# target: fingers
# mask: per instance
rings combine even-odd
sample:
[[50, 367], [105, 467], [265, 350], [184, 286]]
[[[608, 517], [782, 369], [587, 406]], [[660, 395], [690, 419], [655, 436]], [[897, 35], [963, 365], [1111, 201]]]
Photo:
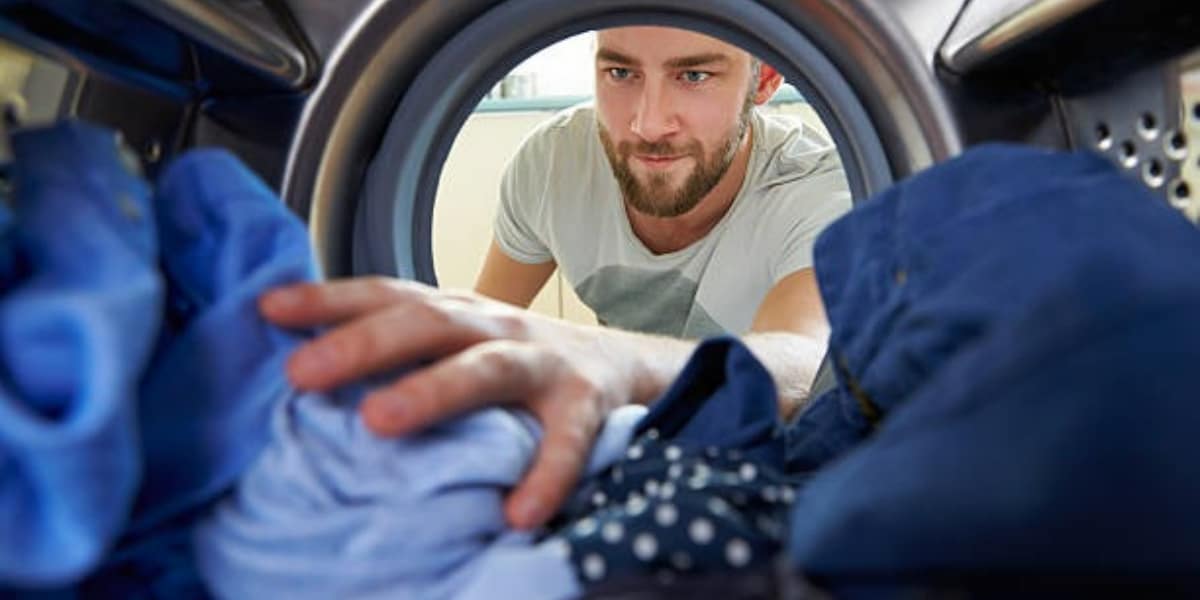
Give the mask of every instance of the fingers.
[[325, 390], [400, 366], [461, 351], [490, 337], [492, 332], [478, 326], [464, 309], [432, 306], [424, 302], [396, 304], [361, 316], [329, 331], [297, 349], [288, 360], [287, 369], [289, 379], [300, 389]]
[[599, 421], [586, 418], [576, 418], [563, 421], [545, 422], [545, 434], [532, 466], [518, 487], [506, 499], [505, 511], [508, 522], [517, 529], [531, 529], [542, 525], [550, 519], [565, 502], [582, 474], [589, 451], [599, 427]]
[[418, 300], [429, 293], [428, 288], [419, 283], [378, 277], [340, 280], [317, 284], [307, 283], [276, 288], [262, 295], [259, 300], [259, 310], [267, 320], [282, 327], [299, 328], [333, 324], [401, 302]]
[[543, 374], [548, 365], [539, 359], [539, 352], [530, 346], [516, 342], [498, 341], [476, 346], [404, 377], [389, 387], [374, 391], [365, 398], [360, 409], [366, 426], [379, 435], [398, 435], [422, 429], [447, 418], [485, 406], [527, 400], [536, 394], [544, 379]]
[[598, 389], [582, 379], [566, 374], [561, 357], [544, 351], [535, 345], [508, 341], [497, 341], [478, 345], [405, 377], [387, 388], [375, 391], [364, 399], [360, 409], [366, 426], [377, 434], [388, 436], [418, 431], [442, 420], [487, 406], [499, 404], [519, 404], [535, 413], [545, 428], [543, 439], [529, 471], [506, 501], [506, 517], [513, 527], [526, 529], [545, 524], [566, 500], [580, 477], [603, 418]]

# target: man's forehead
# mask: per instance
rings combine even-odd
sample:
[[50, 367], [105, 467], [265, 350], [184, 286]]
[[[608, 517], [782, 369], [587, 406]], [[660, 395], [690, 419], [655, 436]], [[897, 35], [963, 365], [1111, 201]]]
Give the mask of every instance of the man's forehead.
[[712, 60], [726, 60], [735, 61], [747, 54], [738, 47], [711, 36], [683, 29], [654, 26], [631, 26], [599, 30], [596, 35], [598, 56], [603, 59], [617, 57], [639, 64], [665, 64], [702, 56]]

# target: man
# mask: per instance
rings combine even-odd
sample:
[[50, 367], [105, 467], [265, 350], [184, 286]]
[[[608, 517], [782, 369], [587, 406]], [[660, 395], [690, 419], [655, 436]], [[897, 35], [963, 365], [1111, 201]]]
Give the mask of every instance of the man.
[[[506, 515], [515, 527], [534, 527], [551, 517], [575, 484], [605, 414], [624, 403], [653, 401], [678, 374], [696, 342], [614, 328], [575, 325], [522, 310], [558, 265], [596, 302], [600, 317], [617, 324], [628, 315], [657, 327], [668, 321], [682, 333], [710, 333], [714, 324], [740, 334], [779, 383], [781, 413], [791, 413], [804, 399], [824, 350], [828, 331], [808, 256], [812, 240], [821, 227], [849, 204], [841, 171], [829, 165], [829, 151], [793, 154], [791, 144], [807, 144], [771, 131], [746, 105], [766, 102], [780, 84], [780, 75], [734, 46], [693, 32], [657, 27], [626, 27], [598, 32], [595, 131], [616, 183], [612, 199], [586, 194], [580, 200], [616, 203], [630, 251], [644, 253], [643, 262], [668, 261], [701, 247], [720, 268], [683, 270], [680, 279], [701, 274], [696, 303], [654, 309], [688, 311], [686, 318], [665, 321], [645, 312], [609, 310], [626, 293], [644, 303], [661, 300], [644, 290], [618, 289], [615, 297], [598, 289], [630, 281], [626, 275], [598, 279], [593, 294], [585, 279], [604, 270], [561, 253], [568, 244], [599, 236], [588, 222], [581, 231], [539, 233], [519, 213], [546, 211], [560, 198], [531, 198], [514, 194], [537, 188], [547, 177], [518, 159], [506, 179], [506, 211], [476, 288], [483, 295], [439, 291], [415, 283], [372, 278], [297, 286], [268, 293], [260, 305], [269, 320], [287, 327], [333, 326], [329, 331], [297, 351], [288, 362], [289, 379], [299, 388], [322, 390], [420, 360], [423, 365], [365, 397], [361, 410], [367, 426], [384, 436], [413, 432], [454, 415], [496, 403], [523, 407], [544, 423], [545, 436], [528, 474], [507, 500]], [[768, 281], [763, 290], [706, 305], [703, 279], [753, 270]], [[553, 144], [538, 155], [566, 164], [544, 167], [550, 173], [588, 163], [587, 156], [561, 155]], [[784, 202], [809, 204], [779, 233], [771, 221], [785, 218]], [[737, 317], [721, 303], [751, 306], [747, 317]], [[555, 136], [553, 123], [530, 143], [538, 145]], [[588, 128], [578, 112], [561, 126]], [[743, 210], [752, 228], [724, 238], [742, 225]], [[766, 221], [748, 218], [760, 210], [771, 216]], [[580, 180], [579, 189], [604, 185]], [[719, 259], [731, 247], [743, 252]], [[734, 291], [747, 280], [730, 279]], [[704, 243], [721, 235], [721, 245]]]
[[844, 176], [829, 142], [809, 137], [794, 122], [763, 117], [753, 107], [769, 100], [782, 82], [779, 74], [734, 46], [694, 32], [662, 28], [624, 28], [598, 32], [595, 106], [572, 109], [543, 125], [526, 140], [504, 175], [494, 240], [475, 288], [478, 292], [525, 308], [557, 267], [602, 323], [628, 330], [691, 338], [777, 328], [780, 317], [793, 318], [789, 297], [816, 292], [811, 280], [811, 244], [820, 230], [849, 206]]

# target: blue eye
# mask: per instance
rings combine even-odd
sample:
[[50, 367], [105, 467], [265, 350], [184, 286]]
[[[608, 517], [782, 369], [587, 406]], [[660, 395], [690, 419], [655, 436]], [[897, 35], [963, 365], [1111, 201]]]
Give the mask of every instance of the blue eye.
[[631, 75], [630, 69], [618, 67], [608, 68], [607, 70], [609, 77], [617, 81], [628, 79]]
[[700, 83], [708, 79], [711, 75], [711, 73], [700, 71], [684, 71], [682, 77], [687, 83]]

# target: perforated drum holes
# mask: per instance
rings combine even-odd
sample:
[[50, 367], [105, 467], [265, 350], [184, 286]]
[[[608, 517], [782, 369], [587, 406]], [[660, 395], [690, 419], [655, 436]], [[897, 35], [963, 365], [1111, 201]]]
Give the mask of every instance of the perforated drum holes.
[[1120, 155], [1120, 163], [1127, 168], [1133, 168], [1138, 163], [1137, 149], [1134, 143], [1128, 140], [1121, 142]]
[[1169, 184], [1168, 189], [1167, 198], [1171, 206], [1186, 213], [1191, 209], [1190, 185], [1183, 179], [1175, 179]]
[[1143, 180], [1150, 188], [1159, 188], [1164, 182], [1164, 169], [1162, 163], [1157, 159], [1151, 159], [1143, 165], [1142, 174]]
[[1164, 140], [1164, 151], [1167, 157], [1176, 161], [1182, 161], [1187, 157], [1188, 151], [1187, 138], [1183, 133], [1176, 131], [1170, 131]]
[[1157, 119], [1152, 113], [1144, 113], [1138, 121], [1138, 132], [1141, 137], [1146, 140], [1152, 140], [1156, 138], [1159, 132]]
[[1112, 146], [1113, 140], [1111, 131], [1107, 124], [1101, 121], [1096, 127], [1096, 144], [1098, 149], [1102, 151], [1107, 151]]
[[1171, 194], [1174, 199], [1180, 201], [1187, 201], [1190, 197], [1190, 187], [1186, 181], [1180, 180], [1176, 180], [1171, 187]]

